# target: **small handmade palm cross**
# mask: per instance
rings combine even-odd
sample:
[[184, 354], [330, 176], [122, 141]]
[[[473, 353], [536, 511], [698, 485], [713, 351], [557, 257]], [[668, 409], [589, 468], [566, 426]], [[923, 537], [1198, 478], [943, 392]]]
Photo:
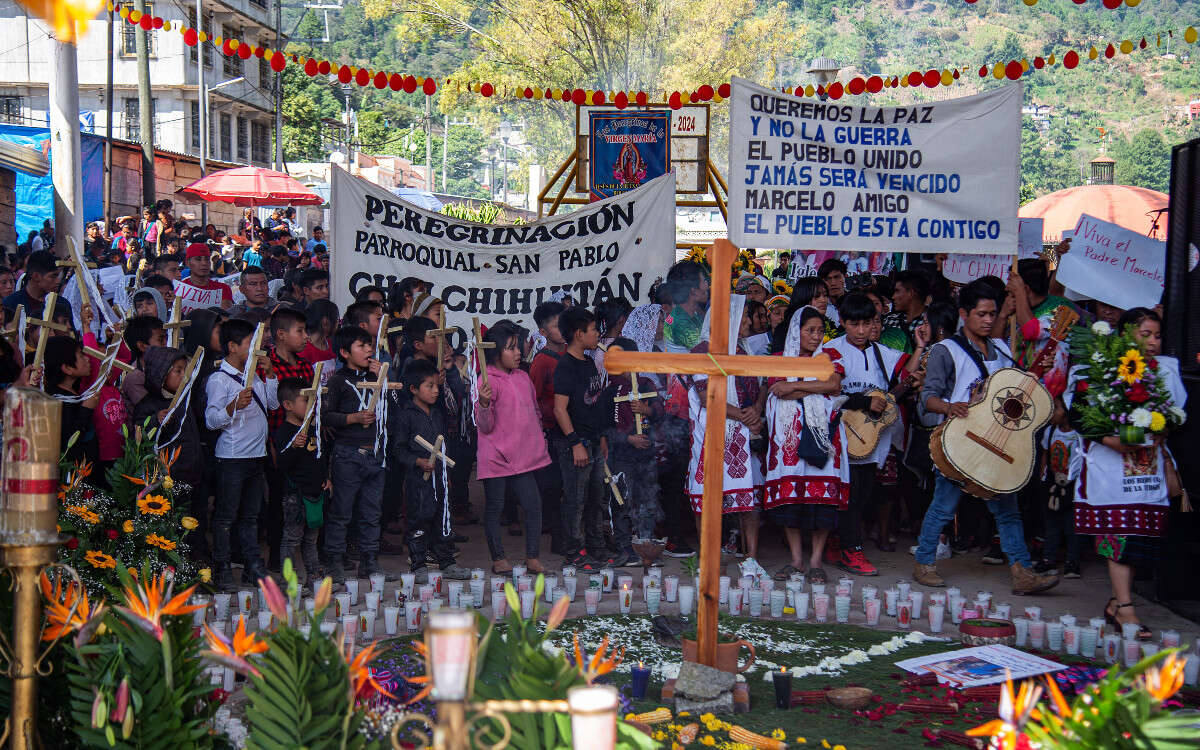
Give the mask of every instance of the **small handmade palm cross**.
[[807, 358], [730, 355], [729, 351], [730, 271], [738, 249], [727, 240], [717, 239], [708, 255], [714, 276], [711, 288], [711, 333], [708, 354], [679, 354], [626, 352], [610, 345], [604, 360], [605, 368], [611, 373], [644, 372], [707, 375], [704, 469], [705, 480], [701, 520], [700, 570], [700, 593], [697, 609], [698, 660], [705, 665], [716, 667], [717, 620], [720, 567], [720, 535], [723, 494], [727, 384], [729, 376], [813, 377], [823, 379], [833, 374], [832, 360], [823, 355]]

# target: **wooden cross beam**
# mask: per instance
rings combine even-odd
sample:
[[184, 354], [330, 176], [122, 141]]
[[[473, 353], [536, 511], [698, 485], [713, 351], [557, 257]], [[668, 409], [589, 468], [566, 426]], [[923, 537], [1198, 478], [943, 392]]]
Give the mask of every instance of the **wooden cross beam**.
[[716, 652], [722, 508], [728, 375], [828, 378], [833, 372], [833, 364], [826, 355], [805, 358], [729, 355], [730, 282], [728, 274], [737, 255], [737, 248], [727, 240], [717, 239], [709, 254], [713, 276], [711, 287], [711, 333], [708, 354], [679, 354], [626, 352], [611, 346], [605, 356], [604, 367], [612, 373], [647, 372], [708, 375], [707, 381], [704, 465], [705, 478], [701, 517], [700, 588], [697, 611], [698, 660], [708, 666], [716, 666]]
[[[648, 392], [644, 393], [639, 390], [638, 373], [634, 372], [630, 373], [631, 379], [631, 389], [629, 393], [623, 396], [613, 398], [614, 402], [629, 402], [632, 408], [634, 402], [646, 399], [654, 398], [659, 395], [655, 392]], [[644, 434], [645, 422], [645, 416], [634, 412], [635, 430], [636, 434], [640, 435]]]
[[[97, 360], [104, 361], [112, 352], [114, 348], [119, 348], [120, 343], [119, 341], [107, 347], [107, 351], [101, 351], [91, 347], [86, 346], [82, 347], [85, 354]], [[133, 372], [136, 369], [128, 363], [123, 362], [118, 359], [114, 359], [112, 365], [120, 370], [127, 373]]]
[[182, 319], [181, 297], [176, 296], [173, 301], [172, 313], [169, 320], [164, 326], [167, 332], [167, 346], [179, 348], [182, 329], [191, 326], [191, 321]]
[[36, 370], [42, 367], [44, 358], [45, 347], [51, 330], [67, 334], [70, 330], [68, 326], [54, 322], [54, 316], [58, 295], [54, 292], [49, 292], [45, 297], [42, 318], [28, 318], [28, 324], [41, 328], [38, 339], [33, 362], [33, 366]]
[[[19, 340], [19, 327], [24, 308], [23, 304], [17, 304], [12, 322], [12, 329], [6, 328], [3, 333], [4, 336], [12, 341], [15, 346]], [[17, 352], [17, 356], [23, 365], [25, 352]]]
[[[490, 342], [484, 342], [481, 330], [481, 324], [477, 316], [472, 318], [474, 340], [476, 350], [487, 349], [494, 349], [497, 344]], [[487, 386], [489, 382], [486, 367], [486, 360], [481, 352], [477, 352], [476, 356], [479, 360], [479, 364], [483, 385]]]
[[268, 353], [261, 348], [263, 339], [265, 335], [265, 323], [259, 323], [254, 332], [247, 354], [247, 358], [243, 375], [246, 388], [252, 388], [257, 370], [257, 360], [259, 356], [263, 356]]
[[321, 378], [325, 362], [320, 360], [314, 367], [314, 376], [310, 387], [300, 391], [300, 393], [310, 399], [310, 412], [318, 394], [327, 392], [327, 388], [321, 386]]
[[[424, 438], [420, 435], [416, 435], [413, 440], [421, 447], [430, 452], [430, 460], [436, 463], [439, 458], [450, 468], [455, 468], [455, 463], [443, 450], [444, 437], [440, 434], [436, 439], [435, 443], [431, 444]], [[432, 471], [425, 471], [423, 477], [426, 482], [430, 478]]]
[[57, 261], [55, 266], [72, 268], [75, 274], [82, 304], [86, 305], [91, 303], [88, 287], [87, 269], [98, 267], [93, 263], [86, 263], [80, 255], [72, 237], [67, 235], [66, 240], [68, 251], [68, 259]]
[[455, 331], [446, 327], [444, 305], [439, 312], [439, 327], [430, 331], [428, 333], [437, 336], [438, 341], [437, 358], [436, 366], [439, 371], [443, 370], [445, 341], [445, 337]]
[[[197, 346], [196, 350], [186, 366], [181, 380], [181, 384], [186, 385], [190, 379], [194, 370], [198, 367], [203, 358], [204, 350], [204, 346]], [[164, 391], [170, 395], [172, 399], [167, 409], [168, 413], [175, 408], [182, 396], [186, 392], [186, 388], [180, 388], [178, 392], [172, 393]]]
[[352, 386], [359, 390], [372, 392], [366, 408], [368, 410], [374, 410], [383, 391], [390, 390], [402, 390], [404, 386], [400, 383], [389, 383], [387, 379], [390, 365], [386, 362], [380, 364], [380, 369], [374, 381], [360, 381]]
[[610, 488], [619, 505], [624, 505], [624, 500], [616, 479], [612, 473], [606, 461], [604, 464], [604, 472], [605, 476], [604, 481]]

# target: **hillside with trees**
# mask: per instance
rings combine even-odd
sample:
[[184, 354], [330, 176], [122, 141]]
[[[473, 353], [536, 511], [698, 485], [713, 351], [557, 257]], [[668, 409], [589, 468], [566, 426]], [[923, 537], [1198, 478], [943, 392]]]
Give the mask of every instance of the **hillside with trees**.
[[[1080, 50], [1084, 59], [1074, 71], [1056, 65], [1024, 76], [1026, 110], [1022, 146], [1022, 201], [1080, 182], [1088, 161], [1103, 151], [1117, 160], [1116, 181], [1166, 191], [1170, 145], [1200, 135], [1200, 121], [1188, 121], [1188, 102], [1200, 96], [1200, 57], [1196, 45], [1184, 42], [1184, 29], [1200, 22], [1200, 4], [1192, 0], [1158, 0], [1108, 11], [1098, 1], [1042, 0], [1032, 7], [1016, 0], [749, 0], [364, 0], [331, 15], [328, 42], [316, 10], [299, 19], [293, 49], [343, 63], [497, 86], [584, 87], [657, 93], [718, 83], [735, 74], [780, 87], [808, 83], [807, 62], [819, 55], [840, 61], [843, 81], [854, 75], [899, 75], [915, 70], [964, 68], [956, 86], [934, 89], [887, 88], [872, 101], [889, 104], [967, 95], [1005, 83], [976, 73], [981, 65]], [[426, 123], [423, 95], [340, 86], [289, 67], [286, 77], [287, 158], [317, 159], [330, 144], [330, 125], [315, 123], [321, 118], [340, 122], [348, 96], [359, 121], [356, 142], [366, 152], [396, 154], [424, 164], [424, 128], [434, 129], [435, 165], [440, 165], [443, 113], [464, 124], [452, 126], [447, 142], [453, 189], [471, 193], [498, 123], [504, 119], [524, 128], [522, 160], [554, 170], [571, 148], [575, 108], [568, 104], [481, 96], [456, 85], [443, 86], [435, 97], [433, 116]], [[712, 104], [713, 159], [725, 163], [726, 104]], [[1102, 50], [1127, 38], [1134, 44], [1134, 53], [1106, 59]], [[514, 170], [514, 189], [520, 188], [524, 170]], [[1100, 53], [1094, 62], [1085, 53], [1093, 45]]]

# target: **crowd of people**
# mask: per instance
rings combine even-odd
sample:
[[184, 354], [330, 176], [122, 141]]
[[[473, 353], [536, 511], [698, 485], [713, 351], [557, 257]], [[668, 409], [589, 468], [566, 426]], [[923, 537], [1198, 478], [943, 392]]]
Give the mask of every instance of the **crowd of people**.
[[[194, 555], [212, 562], [214, 586], [231, 590], [237, 565], [246, 581], [269, 575], [288, 558], [312, 580], [385, 572], [380, 555], [406, 555], [414, 573], [436, 565], [447, 579], [469, 577], [455, 559], [468, 527], [481, 522], [495, 573], [513, 570], [505, 536], [524, 536], [521, 558], [532, 573], [543, 570], [543, 536], [550, 553], [583, 570], [642, 564], [634, 545], [656, 540], [670, 557], [693, 556], [702, 498], [706, 384], [704, 377], [608, 374], [603, 365], [606, 350], [708, 352], [710, 283], [728, 283], [697, 260], [680, 261], [651, 289], [648, 305], [607, 297], [588, 310], [561, 291], [536, 307], [531, 321], [498, 320], [478, 339], [460, 328], [448, 328], [431, 279], [405, 278], [387, 288], [364, 286], [344, 311], [329, 300], [328, 252], [318, 227], [304, 243], [291, 215], [280, 213], [266, 227], [248, 210], [233, 239], [174, 218], [168, 203], [122, 223], [115, 237], [91, 226], [86, 253], [97, 264], [122, 264], [136, 282], [127, 319], [101, 331], [90, 304], [77, 317], [62, 297], [52, 314], [65, 333], [32, 326], [3, 340], [2, 382], [37, 385], [64, 401], [63, 437], [68, 456], [110, 466], [120, 455], [122, 426], [156, 426], [182, 449], [173, 474], [199, 526], [189, 537]], [[942, 419], [966, 415], [974, 386], [1001, 367], [1029, 368], [1042, 354], [1054, 312], [1065, 304], [1046, 260], [1022, 260], [1008, 280], [986, 277], [961, 286], [949, 283], [932, 263], [882, 276], [853, 273], [835, 257], [807, 277], [753, 268], [733, 279], [728, 353], [832, 358], [836, 372], [826, 379], [736, 377], [729, 388], [724, 463], [725, 554], [757, 559], [763, 537], [785, 543], [788, 561], [768, 574], [825, 582], [827, 565], [862, 576], [877, 575], [866, 546], [891, 551], [904, 533], [916, 537], [914, 579], [926, 586], [944, 586], [936, 560], [978, 549], [984, 563], [1009, 565], [1014, 594], [1036, 594], [1079, 574], [1086, 557], [1071, 506], [1108, 479], [1079, 473], [1106, 471], [1079, 433], [1069, 389], [1052, 388], [1057, 409], [1038, 446], [1035, 478], [1020, 493], [976, 501], [936, 469], [929, 452], [929, 433]], [[42, 317], [46, 300], [64, 281], [51, 246], [23, 247], [0, 276], [7, 330], [14, 331], [18, 305], [29, 319]], [[1158, 525], [1124, 535], [1095, 535], [1094, 548], [1107, 565], [1114, 591], [1105, 613], [1113, 622], [1137, 622], [1130, 589], [1135, 566], [1153, 564], [1164, 529]], [[1160, 314], [1084, 301], [1081, 314], [1131, 328], [1145, 355], [1157, 357], [1183, 407], [1177, 364], [1162, 355]], [[868, 454], [851, 458], [843, 416], [855, 410], [877, 416], [891, 407], [900, 413]], [[133, 371], [112, 371], [98, 391], [91, 387], [99, 375], [98, 338], [121, 341], [120, 357]], [[204, 352], [186, 409], [169, 409], [195, 350]], [[472, 473], [483, 483], [482, 518], [471, 506]], [[184, 321], [172, 321], [173, 302], [182, 296], [191, 302]], [[48, 335], [41, 369], [30, 366], [40, 335]], [[1065, 373], [1071, 365], [1062, 347], [1047, 370]], [[213, 277], [237, 272], [239, 298]], [[1131, 450], [1115, 438], [1101, 444], [1115, 455]], [[194, 291], [212, 292], [211, 303], [196, 307]], [[166, 341], [186, 321], [174, 347]], [[1170, 453], [1156, 442], [1165, 468]]]

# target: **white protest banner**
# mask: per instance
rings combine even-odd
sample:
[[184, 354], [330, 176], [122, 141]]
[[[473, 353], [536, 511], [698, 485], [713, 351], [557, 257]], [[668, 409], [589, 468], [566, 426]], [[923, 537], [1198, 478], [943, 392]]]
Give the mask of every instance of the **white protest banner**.
[[729, 237], [737, 246], [834, 250], [981, 253], [1011, 253], [1017, 244], [1017, 175], [1020, 150], [1021, 84], [1013, 84], [971, 97], [899, 107], [878, 107], [786, 95], [739, 78], [732, 79], [729, 190]]
[[1123, 309], [1139, 306], [1152, 308], [1160, 302], [1164, 288], [1165, 272], [1165, 242], [1144, 236], [1115, 224], [1083, 214], [1075, 227], [1069, 252], [1060, 258], [1056, 279], [1076, 295], [1097, 300]]
[[174, 292], [177, 298], [181, 300], [181, 311], [184, 316], [197, 309], [221, 306], [222, 296], [221, 286], [203, 289], [177, 280], [173, 282]]
[[[964, 284], [984, 276], [995, 276], [1007, 281], [1012, 258], [1012, 254], [949, 254], [943, 264], [942, 274], [950, 281]], [[1017, 253], [1018, 259], [1033, 258], [1039, 257], [1042, 251], [1042, 236], [1044, 220], [1040, 218], [1020, 218], [1018, 222], [1018, 240]]]
[[649, 287], [656, 277], [665, 276], [675, 254], [675, 181], [669, 173], [633, 190], [573, 211], [526, 224], [492, 225], [473, 223], [426, 211], [403, 201], [389, 191], [335, 168], [332, 183], [333, 228], [332, 299], [344, 310], [361, 287], [374, 284], [385, 288], [410, 275], [433, 283], [432, 293], [444, 301], [448, 321], [469, 331], [473, 315], [488, 325], [505, 318], [531, 323], [533, 309], [557, 291], [567, 291], [577, 303], [590, 307], [599, 299], [622, 296], [635, 305], [647, 303]]

